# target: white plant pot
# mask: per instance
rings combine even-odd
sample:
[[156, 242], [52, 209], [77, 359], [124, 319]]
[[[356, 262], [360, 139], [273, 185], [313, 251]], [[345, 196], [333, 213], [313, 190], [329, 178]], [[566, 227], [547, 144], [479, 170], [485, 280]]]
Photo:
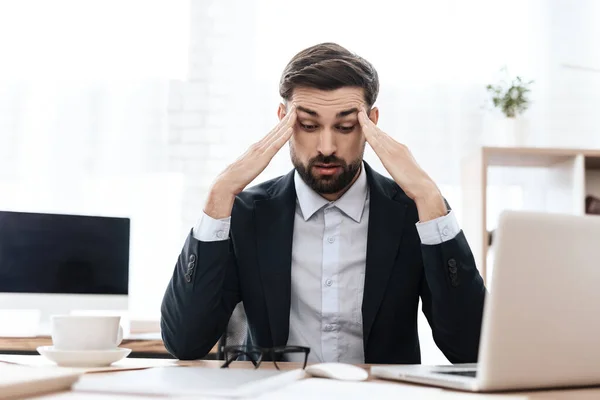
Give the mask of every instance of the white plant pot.
[[484, 134], [483, 139], [485, 146], [519, 147], [528, 145], [528, 138], [529, 124], [527, 119], [522, 116], [518, 116], [513, 118], [509, 118], [503, 115], [490, 115], [488, 114], [484, 120]]

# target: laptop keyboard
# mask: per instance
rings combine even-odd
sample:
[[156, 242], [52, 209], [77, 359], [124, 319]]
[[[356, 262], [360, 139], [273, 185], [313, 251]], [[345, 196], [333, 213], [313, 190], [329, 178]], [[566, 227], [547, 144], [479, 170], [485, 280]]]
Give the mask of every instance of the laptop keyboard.
[[468, 370], [464, 371], [436, 371], [436, 373], [454, 375], [471, 377], [476, 377], [476, 370]]

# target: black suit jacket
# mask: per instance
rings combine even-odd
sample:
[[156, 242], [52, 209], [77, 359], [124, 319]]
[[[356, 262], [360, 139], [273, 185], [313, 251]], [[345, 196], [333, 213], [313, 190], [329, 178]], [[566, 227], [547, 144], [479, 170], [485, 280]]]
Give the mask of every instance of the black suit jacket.
[[[205, 356], [223, 334], [234, 307], [242, 300], [247, 314], [250, 334], [255, 344], [264, 347], [287, 345], [289, 331], [292, 242], [296, 197], [293, 172], [246, 190], [236, 197], [232, 212], [230, 240], [203, 243], [188, 236], [163, 299], [161, 324], [164, 343], [169, 352], [179, 359], [197, 359]], [[420, 352], [417, 328], [418, 302], [421, 297], [423, 310], [432, 329], [435, 342], [451, 362], [475, 362], [477, 358], [484, 299], [486, 290], [464, 235], [461, 231], [456, 238], [438, 245], [422, 245], [415, 226], [418, 216], [415, 204], [395, 182], [375, 172], [365, 163], [370, 193], [370, 205], [364, 295], [362, 304], [365, 363], [420, 363]]]

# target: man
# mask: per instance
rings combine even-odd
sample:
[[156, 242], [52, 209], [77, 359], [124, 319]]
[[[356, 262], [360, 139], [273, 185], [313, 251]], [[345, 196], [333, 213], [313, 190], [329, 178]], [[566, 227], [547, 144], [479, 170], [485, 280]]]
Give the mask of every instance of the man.
[[[208, 196], [201, 220], [188, 236], [162, 303], [162, 334], [167, 349], [179, 359], [197, 359], [206, 355], [224, 332], [235, 305], [243, 301], [253, 344], [266, 348], [289, 345], [310, 346], [310, 362], [335, 361], [357, 363], [421, 363], [417, 325], [419, 296], [438, 346], [451, 362], [476, 362], [485, 290], [466, 239], [435, 183], [417, 164], [408, 149], [375, 126], [380, 112], [374, 105], [379, 90], [378, 76], [371, 64], [336, 44], [324, 43], [299, 52], [287, 65], [280, 82], [279, 124], [217, 177]], [[260, 174], [287, 141], [295, 171], [246, 190], [246, 186]], [[361, 160], [367, 141], [394, 180], [383, 177]]]

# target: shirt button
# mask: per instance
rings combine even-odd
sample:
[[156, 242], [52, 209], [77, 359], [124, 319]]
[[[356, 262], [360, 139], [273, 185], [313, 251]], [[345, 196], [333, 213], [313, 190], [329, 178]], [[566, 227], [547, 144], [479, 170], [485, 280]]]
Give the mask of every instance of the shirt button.
[[442, 230], [442, 235], [444, 236], [448, 236], [449, 232], [449, 231], [448, 227], [444, 227]]
[[224, 239], [225, 237], [225, 232], [221, 230], [216, 232], [216, 237], [219, 239]]
[[327, 326], [326, 324], [324, 328], [325, 330], [326, 331], [331, 331], [333, 330], [333, 326], [329, 324]]
[[335, 239], [334, 237], [330, 237], [326, 240], [330, 243], [334, 243]]
[[325, 282], [326, 286], [332, 286], [333, 282], [331, 279], [327, 279]]

